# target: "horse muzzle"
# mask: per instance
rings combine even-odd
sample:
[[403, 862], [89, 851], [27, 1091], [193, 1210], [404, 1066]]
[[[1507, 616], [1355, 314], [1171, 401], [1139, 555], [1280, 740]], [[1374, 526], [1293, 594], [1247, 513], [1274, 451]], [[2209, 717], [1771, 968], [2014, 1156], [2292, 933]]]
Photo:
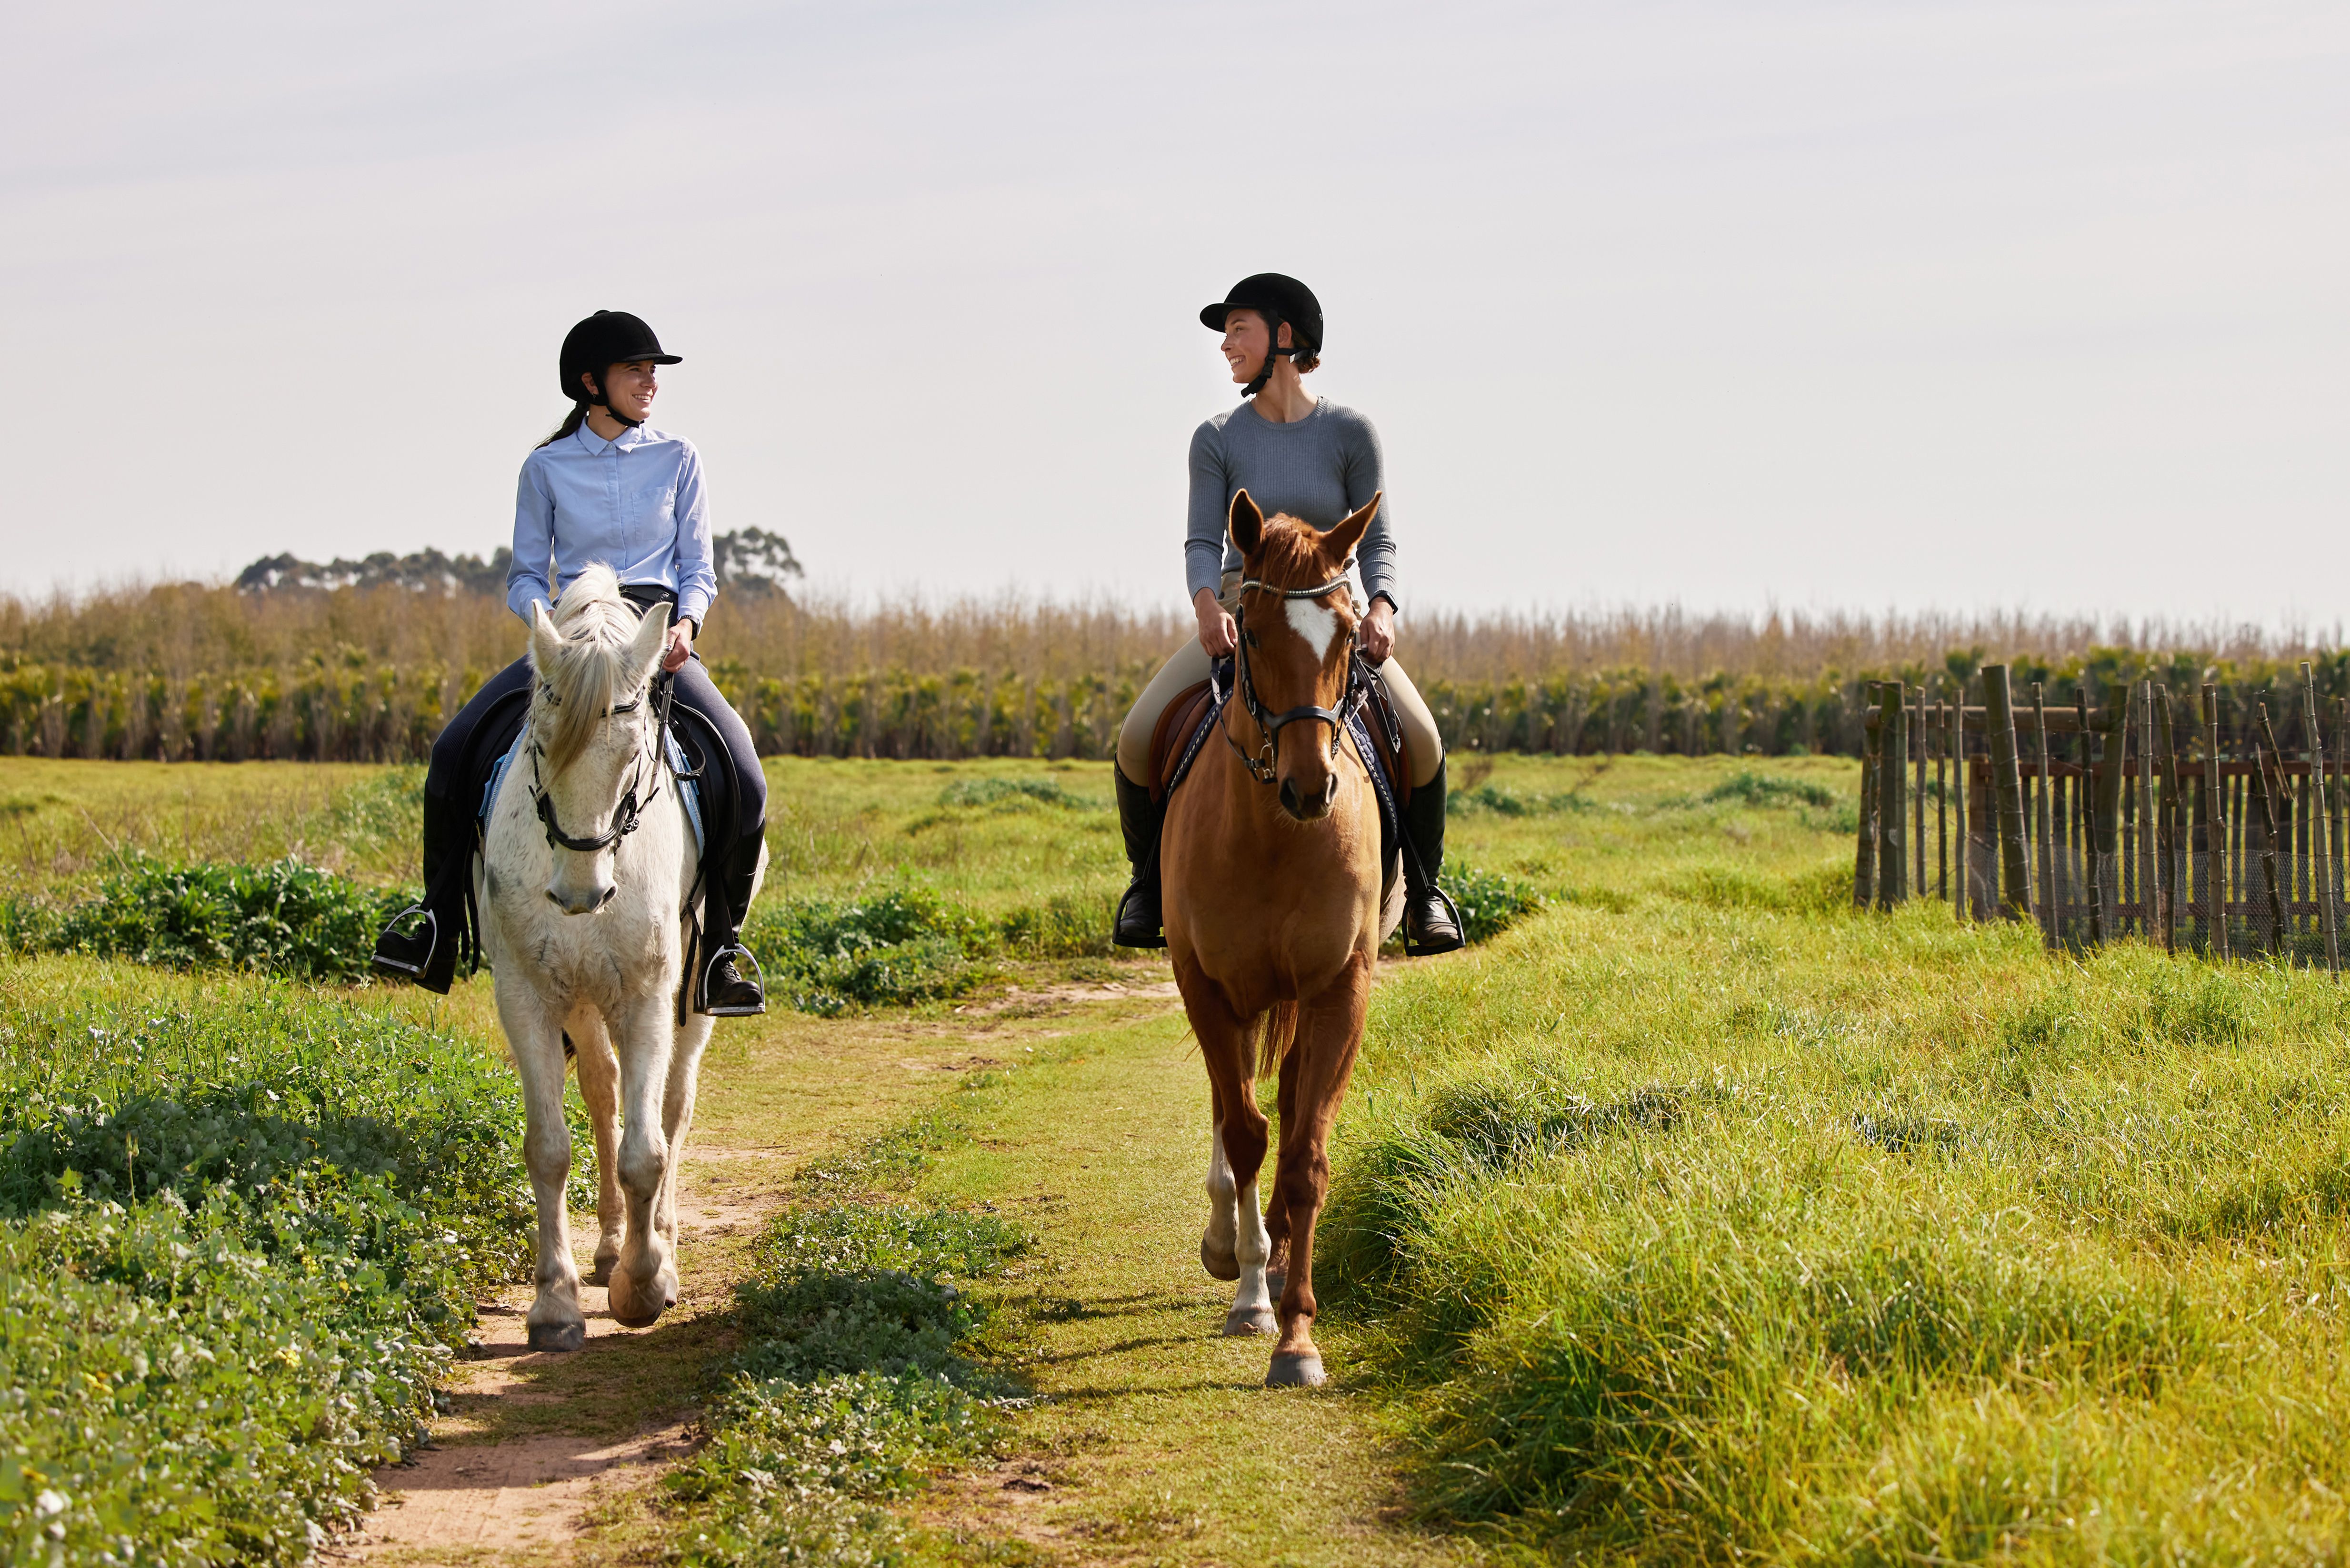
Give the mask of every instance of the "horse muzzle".
[[1337, 793], [1338, 778], [1335, 770], [1324, 773], [1320, 788], [1316, 790], [1309, 786], [1301, 790], [1295, 778], [1284, 778], [1280, 783], [1278, 794], [1281, 805], [1294, 819], [1303, 822], [1318, 820], [1328, 815]]
[[575, 890], [557, 884], [549, 886], [546, 891], [546, 898], [567, 915], [581, 915], [598, 912], [618, 895], [617, 884], [607, 882]]

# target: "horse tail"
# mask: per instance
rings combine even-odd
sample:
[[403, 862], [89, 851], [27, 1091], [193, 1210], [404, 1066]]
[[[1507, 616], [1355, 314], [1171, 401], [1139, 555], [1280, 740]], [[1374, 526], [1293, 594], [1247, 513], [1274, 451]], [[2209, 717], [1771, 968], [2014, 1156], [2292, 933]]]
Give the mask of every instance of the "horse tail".
[[1295, 1040], [1298, 1013], [1298, 1003], [1295, 1001], [1284, 1001], [1275, 1003], [1255, 1021], [1253, 1029], [1256, 1038], [1256, 1075], [1261, 1079], [1274, 1077]]

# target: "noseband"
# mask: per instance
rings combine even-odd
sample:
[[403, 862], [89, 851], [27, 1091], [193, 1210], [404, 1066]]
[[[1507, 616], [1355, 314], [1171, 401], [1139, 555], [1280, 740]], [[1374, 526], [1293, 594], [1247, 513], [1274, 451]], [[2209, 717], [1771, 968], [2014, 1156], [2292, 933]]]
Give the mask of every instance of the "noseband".
[[[585, 853], [600, 851], [637, 830], [644, 809], [638, 792], [645, 775], [647, 751], [639, 745], [626, 793], [607, 831], [598, 837], [579, 837], [565, 833], [559, 824], [556, 806], [541, 778], [540, 763], [544, 749], [534, 736], [531, 745], [532, 788], [537, 817], [543, 823], [548, 846]], [[656, 751], [660, 735], [666, 732], [674, 689], [673, 677], [658, 676], [652, 685], [659, 720], [654, 728]], [[630, 701], [608, 708], [605, 718], [637, 711], [646, 700], [642, 692]], [[541, 691], [550, 705], [560, 706], [560, 700], [552, 691]]]
[[1351, 639], [1348, 643], [1346, 694], [1339, 709], [1304, 703], [1275, 713], [1268, 711], [1255, 692], [1248, 651], [1253, 639], [1246, 628], [1244, 595], [1252, 591], [1278, 596], [1282, 600], [1317, 599], [1347, 587], [1347, 571], [1355, 564], [1350, 555], [1335, 579], [1312, 587], [1279, 588], [1256, 579], [1243, 580], [1240, 587], [1243, 600], [1233, 609], [1236, 629], [1235, 687], [1244, 711], [1257, 723], [1263, 741], [1254, 757], [1242, 750], [1224, 723], [1217, 727], [1253, 779], [1269, 785], [1276, 779], [1279, 732], [1293, 722], [1321, 722], [1330, 725], [1329, 756], [1335, 762], [1340, 753], [1340, 737], [1350, 709], [1359, 704], [1357, 666]]

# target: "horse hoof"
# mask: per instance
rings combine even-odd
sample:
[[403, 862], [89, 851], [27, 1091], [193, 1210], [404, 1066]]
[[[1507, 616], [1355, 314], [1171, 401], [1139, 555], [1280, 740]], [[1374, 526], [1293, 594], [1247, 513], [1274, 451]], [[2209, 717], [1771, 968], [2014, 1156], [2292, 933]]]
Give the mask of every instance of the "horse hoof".
[[1221, 1251], [1213, 1251], [1210, 1241], [1203, 1237], [1200, 1251], [1201, 1261], [1204, 1270], [1211, 1278], [1226, 1282], [1236, 1281], [1240, 1276], [1240, 1266], [1236, 1251], [1229, 1248]]
[[1274, 1335], [1279, 1333], [1279, 1325], [1275, 1313], [1270, 1308], [1246, 1309], [1235, 1308], [1229, 1312], [1222, 1332], [1226, 1336]]
[[1317, 1387], [1327, 1382], [1319, 1353], [1276, 1353], [1272, 1358], [1265, 1382], [1267, 1387], [1295, 1386]]
[[577, 1323], [553, 1323], [529, 1324], [527, 1342], [531, 1352], [570, 1353], [582, 1349], [586, 1336], [585, 1324]]

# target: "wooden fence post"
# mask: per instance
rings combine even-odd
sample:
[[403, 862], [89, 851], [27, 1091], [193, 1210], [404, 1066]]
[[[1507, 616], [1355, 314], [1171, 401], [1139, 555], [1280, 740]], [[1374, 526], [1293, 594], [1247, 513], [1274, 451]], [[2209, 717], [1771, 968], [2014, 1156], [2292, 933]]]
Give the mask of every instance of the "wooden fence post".
[[2054, 843], [2050, 761], [2043, 682], [2032, 682], [2032, 699], [2038, 753], [2039, 788], [2036, 805], [2037, 852], [2040, 920], [2044, 945], [2053, 950], [2058, 946], [2060, 916]]
[[1907, 898], [1908, 857], [1906, 853], [1907, 707], [1903, 685], [1898, 680], [1880, 686], [1879, 730], [1880, 759], [1878, 776], [1880, 797], [1880, 836], [1877, 849], [1877, 908], [1889, 910]]
[[[1861, 793], [1854, 888], [1854, 904], [1860, 909], [1869, 908], [1876, 898], [1876, 878], [1878, 793], [1877, 784], [1880, 742], [1877, 728], [1865, 725], [1863, 732]], [[1869, 683], [1869, 697], [1874, 701], [1876, 682]]]
[[2098, 843], [2095, 760], [2085, 684], [2075, 687], [2075, 705], [2080, 733], [2079, 756], [2081, 774], [2077, 795], [2081, 821], [2080, 857], [2088, 920], [2088, 942], [2095, 947], [2105, 940], [2103, 906], [2098, 874]]
[[2008, 919], [2022, 919], [2029, 911], [2030, 893], [2019, 760], [2009, 670], [2005, 665], [1985, 666], [1985, 718], [1991, 755], [1992, 784], [1995, 804], [2003, 911]]
[[1937, 870], [1936, 897], [1940, 899], [1949, 897], [1950, 857], [1948, 765], [1951, 738], [1951, 705], [1946, 701], [1938, 704], [1936, 711], [1936, 729], [1939, 742], [1935, 758]]
[[2166, 952], [2176, 952], [2181, 833], [2183, 815], [2176, 758], [2175, 730], [2167, 686], [2158, 684], [2150, 688], [2156, 711], [2154, 728], [2164, 795], [2158, 822], [2158, 859], [2160, 869], [2160, 900], [2161, 940]]
[[1911, 895], [1923, 898], [1928, 885], [1926, 854], [1925, 814], [1927, 755], [1929, 741], [1925, 687], [1917, 688], [1915, 703], [1908, 714], [1908, 725], [1915, 735], [1914, 782], [1911, 827], [1913, 836]]
[[2324, 788], [2324, 752], [2319, 714], [2311, 664], [2301, 664], [2304, 718], [2315, 808], [2311, 815], [2312, 844], [2318, 865], [2313, 886], [2322, 908], [2322, 921], [2329, 973], [2338, 979], [2340, 969], [2337, 898], [2333, 866], [2330, 809]]
[[2099, 774], [2096, 780], [2098, 888], [2104, 940], [2116, 940], [2126, 933], [2120, 912], [2122, 847], [2121, 825], [2128, 739], [2129, 701], [2109, 689]]
[[2228, 834], [2225, 788], [2220, 764], [2217, 689], [2215, 683], [2204, 683], [2200, 691], [2205, 749], [2206, 832], [2209, 949], [2213, 957], [2229, 958], [2228, 897], [2230, 885], [2227, 849]]
[[1970, 777], [1964, 740], [1966, 695], [1963, 681], [1960, 683], [1950, 732], [1953, 784], [1953, 824], [1955, 830], [1954, 878], [1950, 888], [1954, 901], [1954, 919], [1963, 924], [1970, 919], [1970, 830], [1968, 815]]
[[2289, 915], [2281, 893], [2278, 860], [2278, 802], [2283, 792], [2281, 758], [2264, 702], [2256, 705], [2257, 739], [2253, 746], [2264, 832], [2261, 856], [2264, 887], [2271, 912], [2271, 950], [2291, 957]]

